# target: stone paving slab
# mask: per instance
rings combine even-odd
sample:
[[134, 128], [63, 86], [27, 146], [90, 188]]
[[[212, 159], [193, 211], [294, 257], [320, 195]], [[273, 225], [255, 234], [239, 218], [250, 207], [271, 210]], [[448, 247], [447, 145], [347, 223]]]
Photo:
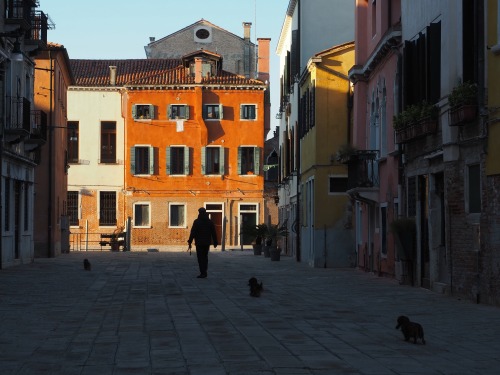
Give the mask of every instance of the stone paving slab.
[[[209, 278], [197, 279], [196, 257], [184, 251], [132, 252], [74, 252], [51, 259], [37, 259], [31, 264], [0, 270], [0, 374], [119, 375], [123, 374], [208, 375], [253, 375], [400, 374], [491, 375], [500, 373], [500, 308], [475, 304], [421, 289], [398, 285], [397, 281], [352, 269], [313, 269], [286, 256], [276, 263], [247, 250], [212, 251], [209, 256]], [[395, 328], [397, 316], [404, 314], [422, 324], [425, 330], [427, 345], [407, 343]], [[265, 284], [261, 298], [250, 298], [246, 281], [254, 275]], [[89, 258], [93, 271], [83, 271], [83, 258]]]

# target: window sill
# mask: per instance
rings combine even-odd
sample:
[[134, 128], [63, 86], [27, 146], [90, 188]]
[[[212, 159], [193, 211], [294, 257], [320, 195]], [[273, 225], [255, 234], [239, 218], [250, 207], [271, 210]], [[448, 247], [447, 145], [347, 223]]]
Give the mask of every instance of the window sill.
[[133, 226], [134, 229], [152, 229], [152, 226]]

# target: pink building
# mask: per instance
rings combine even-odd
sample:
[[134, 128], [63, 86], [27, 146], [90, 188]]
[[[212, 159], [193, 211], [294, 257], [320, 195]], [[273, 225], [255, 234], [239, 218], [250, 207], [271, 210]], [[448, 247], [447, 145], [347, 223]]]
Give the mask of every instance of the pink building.
[[399, 49], [401, 42], [401, 9], [400, 0], [378, 1], [356, 0], [355, 19], [355, 65], [349, 70], [349, 78], [353, 84], [354, 100], [353, 123], [351, 142], [354, 148], [345, 159], [349, 170], [349, 194], [355, 202], [354, 215], [354, 223], [356, 230], [357, 265], [364, 270], [402, 279], [406, 277], [405, 267], [396, 267], [399, 259], [396, 255], [394, 241], [389, 230], [390, 223], [400, 215], [398, 172], [399, 160], [398, 145], [394, 143], [393, 117], [400, 109], [398, 92], [401, 85], [401, 67]]

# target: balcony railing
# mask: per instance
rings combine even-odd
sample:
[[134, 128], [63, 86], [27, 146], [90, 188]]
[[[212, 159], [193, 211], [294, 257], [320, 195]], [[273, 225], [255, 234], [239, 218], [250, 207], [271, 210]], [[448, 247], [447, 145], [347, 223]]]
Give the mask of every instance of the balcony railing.
[[419, 121], [400, 129], [395, 130], [396, 138], [396, 143], [407, 143], [414, 140], [425, 136], [431, 134], [436, 133], [438, 125], [438, 120], [431, 118], [424, 118]]
[[32, 26], [29, 34], [26, 35], [26, 42], [34, 42], [42, 47], [47, 45], [47, 30], [52, 28], [53, 24], [45, 13], [41, 11], [34, 11], [32, 19]]
[[30, 101], [26, 98], [10, 98], [10, 104], [7, 108], [7, 112], [5, 130], [6, 134], [21, 136], [28, 136], [31, 132], [31, 105]]
[[359, 150], [350, 155], [347, 161], [348, 169], [348, 190], [359, 188], [370, 188], [379, 186], [378, 163], [376, 159], [377, 157], [378, 151], [374, 150]]

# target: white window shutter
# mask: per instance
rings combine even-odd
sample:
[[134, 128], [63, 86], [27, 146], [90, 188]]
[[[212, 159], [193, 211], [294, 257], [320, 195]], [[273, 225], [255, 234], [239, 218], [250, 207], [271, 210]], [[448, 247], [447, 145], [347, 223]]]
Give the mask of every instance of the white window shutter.
[[220, 147], [219, 152], [219, 174], [224, 175], [225, 169], [225, 149], [224, 147]]
[[255, 175], [259, 175], [260, 173], [260, 147], [254, 147], [254, 173]]
[[202, 147], [201, 150], [201, 172], [204, 176], [206, 173], [206, 147]]
[[166, 174], [169, 175], [171, 174], [170, 159], [171, 161], [171, 149], [172, 148], [168, 147], [166, 149]]
[[242, 174], [241, 162], [242, 156], [242, 148], [240, 147], [238, 147], [238, 151], [237, 168], [237, 174], [240, 175]]
[[154, 174], [155, 161], [154, 158], [154, 147], [149, 147], [149, 174], [152, 175]]
[[184, 173], [185, 175], [189, 175], [190, 171], [190, 158], [189, 147], [184, 147]]
[[131, 147], [130, 150], [130, 170], [132, 175], [135, 175], [135, 147]]

